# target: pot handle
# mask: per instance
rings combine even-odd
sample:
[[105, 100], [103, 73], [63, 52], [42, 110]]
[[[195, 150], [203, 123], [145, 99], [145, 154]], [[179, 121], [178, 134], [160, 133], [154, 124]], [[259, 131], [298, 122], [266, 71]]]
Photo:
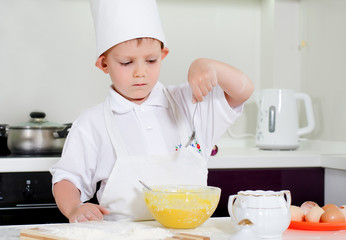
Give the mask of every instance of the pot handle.
[[7, 137], [8, 131], [8, 126], [10, 125], [4, 124], [0, 124], [0, 137]]
[[57, 131], [53, 133], [54, 137], [59, 138], [66, 138], [68, 134], [71, 127], [72, 127], [72, 123], [68, 123], [63, 125], [67, 126], [62, 130], [58, 131]]
[[43, 112], [31, 112], [30, 115], [31, 118], [36, 119], [44, 119], [46, 116], [47, 115]]

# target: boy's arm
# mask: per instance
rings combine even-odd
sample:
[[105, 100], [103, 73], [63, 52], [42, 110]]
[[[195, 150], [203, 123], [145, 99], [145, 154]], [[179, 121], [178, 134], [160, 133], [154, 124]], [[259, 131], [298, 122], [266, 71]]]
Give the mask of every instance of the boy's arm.
[[53, 187], [53, 194], [58, 207], [62, 214], [68, 218], [70, 222], [80, 222], [96, 220], [103, 220], [103, 214], [109, 214], [108, 210], [98, 205], [93, 204], [89, 203], [83, 204], [80, 199], [80, 192], [78, 188], [73, 184], [69, 181], [63, 179], [62, 181], [55, 183]]
[[203, 58], [199, 58], [192, 63], [189, 70], [188, 75], [188, 80], [192, 90], [194, 102], [198, 101], [202, 101], [204, 96], [205, 96], [218, 84], [224, 90], [226, 99], [231, 107], [235, 107], [243, 103], [250, 97], [254, 90], [253, 84], [249, 78], [243, 73], [239, 70], [225, 63], [214, 60]]

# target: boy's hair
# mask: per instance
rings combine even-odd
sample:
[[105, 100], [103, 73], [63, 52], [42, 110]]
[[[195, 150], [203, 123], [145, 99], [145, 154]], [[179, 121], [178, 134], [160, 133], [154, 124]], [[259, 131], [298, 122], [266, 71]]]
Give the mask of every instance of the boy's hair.
[[164, 43], [157, 39], [148, 37], [142, 37], [144, 38], [139, 38], [133, 39], [131, 40], [135, 40], [139, 43], [137, 44], [140, 45], [143, 39], [150, 39], [159, 41], [161, 45], [161, 49], [165, 48], [164, 47]]
[[[161, 48], [162, 50], [164, 47], [164, 43], [161, 41], [157, 39], [148, 37], [143, 37], [141, 38], [137, 38], [129, 40], [127, 41], [137, 41], [137, 46], [139, 46], [144, 39], [155, 40], [160, 42]], [[102, 54], [102, 55], [106, 56], [108, 53], [114, 46], [110, 48], [107, 51]]]

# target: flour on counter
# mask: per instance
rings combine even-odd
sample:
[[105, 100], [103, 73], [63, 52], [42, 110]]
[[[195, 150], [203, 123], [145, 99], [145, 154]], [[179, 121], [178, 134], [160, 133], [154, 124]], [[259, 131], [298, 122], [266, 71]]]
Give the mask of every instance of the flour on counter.
[[142, 224], [139, 222], [108, 222], [104, 221], [102, 222], [90, 222], [70, 224], [55, 226], [49, 226], [39, 229], [45, 232], [54, 236], [65, 238], [73, 240], [105, 240], [103, 239], [112, 240], [159, 240], [167, 238], [172, 236], [172, 233], [165, 229], [156, 227], [152, 227]]

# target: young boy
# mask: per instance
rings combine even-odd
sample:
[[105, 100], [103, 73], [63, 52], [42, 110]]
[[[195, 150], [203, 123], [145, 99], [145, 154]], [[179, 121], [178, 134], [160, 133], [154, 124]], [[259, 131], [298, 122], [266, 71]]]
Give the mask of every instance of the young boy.
[[[145, 205], [139, 180], [145, 181], [148, 185], [177, 184], [207, 185], [207, 160], [214, 145], [227, 129], [241, 114], [244, 102], [249, 98], [253, 91], [253, 84], [243, 73], [231, 66], [217, 61], [203, 58], [195, 60], [191, 65], [188, 74], [188, 84], [165, 87], [158, 81], [161, 63], [168, 53], [158, 14], [155, 0], [94, 0], [92, 4], [98, 50], [96, 66], [110, 76], [112, 83], [108, 97], [105, 102], [87, 111], [75, 121], [67, 139], [61, 159], [51, 170], [53, 177], [53, 191], [59, 210], [72, 222], [78, 222], [96, 220], [143, 220], [152, 218]], [[96, 192], [99, 204], [83, 203], [93, 197], [98, 181], [101, 188]], [[185, 147], [195, 127], [196, 135], [192, 142]]]

